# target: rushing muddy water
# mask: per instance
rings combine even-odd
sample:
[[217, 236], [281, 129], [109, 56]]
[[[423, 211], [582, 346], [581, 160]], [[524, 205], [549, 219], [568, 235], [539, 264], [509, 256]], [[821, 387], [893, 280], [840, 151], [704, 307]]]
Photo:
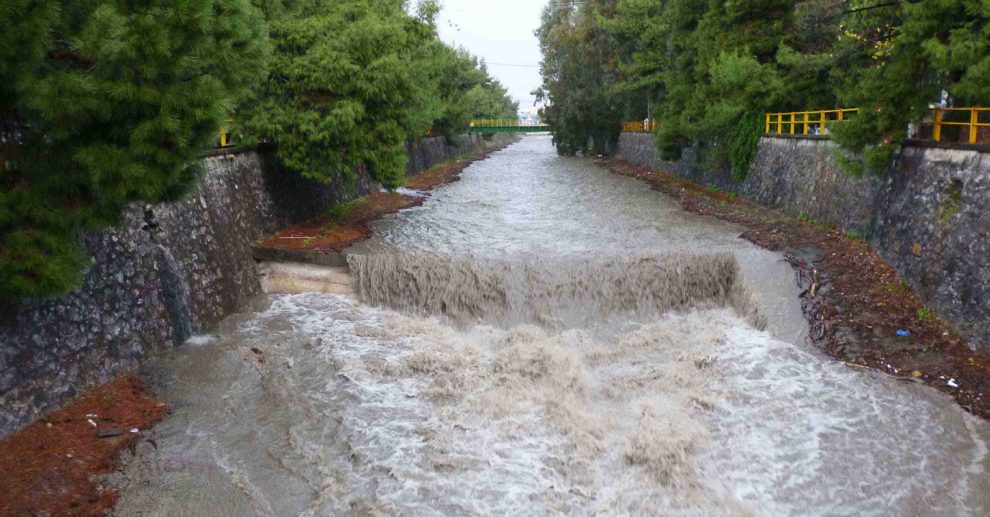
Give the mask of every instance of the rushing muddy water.
[[631, 179], [612, 176], [585, 160], [556, 157], [547, 136], [532, 136], [466, 169], [462, 181], [436, 191], [426, 204], [378, 223], [375, 239], [356, 248], [350, 260], [355, 296], [309, 294], [273, 297], [222, 324], [214, 335], [197, 337], [160, 364], [164, 395], [175, 411], [112, 482], [122, 491], [118, 515], [553, 514], [775, 515], [985, 515], [990, 512], [986, 426], [936, 391], [833, 362], [805, 343], [794, 275], [780, 257], [739, 240], [737, 228], [680, 212], [672, 202]]

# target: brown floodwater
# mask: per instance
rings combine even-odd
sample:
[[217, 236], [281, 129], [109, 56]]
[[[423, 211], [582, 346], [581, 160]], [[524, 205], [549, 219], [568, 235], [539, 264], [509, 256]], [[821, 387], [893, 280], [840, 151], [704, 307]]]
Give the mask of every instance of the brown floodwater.
[[460, 182], [437, 189], [426, 203], [378, 222], [374, 238], [349, 250], [353, 295], [307, 294], [272, 296], [222, 323], [212, 334], [196, 337], [157, 364], [164, 398], [175, 410], [156, 430], [156, 447], [146, 443], [110, 483], [121, 491], [118, 515], [322, 515], [355, 514], [455, 515], [634, 514], [701, 515], [985, 515], [990, 513], [987, 442], [990, 428], [935, 390], [833, 361], [807, 343], [794, 274], [781, 257], [738, 239], [738, 227], [679, 211], [675, 203], [634, 180], [610, 174], [585, 159], [557, 157], [547, 136], [529, 136], [465, 170]]

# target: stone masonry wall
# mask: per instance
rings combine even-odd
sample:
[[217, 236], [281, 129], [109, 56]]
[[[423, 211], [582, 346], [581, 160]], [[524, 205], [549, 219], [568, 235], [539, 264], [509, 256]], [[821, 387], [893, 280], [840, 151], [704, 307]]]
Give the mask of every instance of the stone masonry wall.
[[[209, 152], [202, 159], [208, 172], [197, 192], [180, 202], [128, 209], [120, 226], [81, 237], [92, 260], [80, 288], [58, 299], [28, 301], [16, 310], [0, 312], [0, 435], [8, 433], [49, 408], [53, 408], [80, 391], [136, 368], [148, 355], [179, 345], [195, 333], [205, 331], [262, 292], [249, 244], [297, 220], [308, 218], [338, 203], [366, 192], [371, 186], [365, 178], [353, 189], [317, 183], [277, 169], [271, 153], [237, 149]], [[410, 147], [410, 172], [417, 172], [467, 151], [481, 140], [464, 137], [460, 146], [451, 146], [436, 137]]]
[[658, 161], [649, 135], [624, 133], [619, 140], [619, 155], [631, 161], [651, 166], [702, 184], [712, 184], [793, 215], [807, 214], [811, 219], [863, 235], [916, 290], [924, 302], [953, 323], [977, 351], [990, 352], [990, 209], [990, 154], [972, 149], [948, 149], [905, 144], [892, 168], [881, 176], [853, 177], [841, 170], [832, 157], [833, 142], [823, 139], [763, 137], [745, 181], [735, 182], [721, 171], [712, 172], [699, 171], [693, 156], [671, 168]]
[[868, 235], [870, 241], [913, 286], [927, 303], [953, 322], [978, 350], [990, 353], [990, 154], [969, 150], [904, 147], [895, 168], [884, 183], [878, 197], [875, 211], [877, 222]]
[[732, 177], [728, 168], [716, 169], [707, 169], [700, 166], [698, 158], [698, 149], [694, 147], [684, 149], [681, 159], [676, 161], [669, 161], [661, 160], [654, 144], [652, 133], [622, 133], [616, 145], [616, 150], [615, 154], [635, 163], [646, 165], [658, 170], [663, 170], [680, 177], [702, 185], [711, 185], [727, 191], [734, 191], [737, 183]]
[[832, 154], [835, 144], [830, 140], [799, 138], [763, 138], [760, 143], [746, 178], [736, 189], [741, 195], [795, 215], [806, 214], [813, 220], [867, 235], [876, 223], [876, 205], [884, 182], [881, 177], [874, 176], [854, 177], [842, 170], [834, 161]]

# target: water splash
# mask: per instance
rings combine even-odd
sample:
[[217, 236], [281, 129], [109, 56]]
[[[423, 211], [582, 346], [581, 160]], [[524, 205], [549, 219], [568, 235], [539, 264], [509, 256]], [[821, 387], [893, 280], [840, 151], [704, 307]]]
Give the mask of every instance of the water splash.
[[174, 346], [179, 346], [186, 342], [193, 334], [193, 322], [190, 309], [191, 302], [189, 287], [177, 261], [169, 249], [162, 245], [157, 245], [161, 261], [161, 267], [159, 273], [164, 298], [163, 302], [171, 322]]
[[363, 302], [424, 315], [442, 316], [458, 324], [491, 323], [506, 325], [533, 323], [552, 328], [570, 328], [589, 321], [605, 321], [617, 316], [641, 319], [659, 316], [669, 311], [732, 306], [759, 328], [764, 328], [765, 319], [745, 286], [740, 281], [740, 271], [735, 257], [731, 252], [701, 253], [673, 253], [601, 260], [577, 259], [549, 261], [532, 258], [494, 260], [467, 256], [450, 256], [421, 252], [417, 253], [378, 253], [370, 255], [350, 255], [348, 259], [354, 292]]
[[121, 515], [555, 514], [680, 515], [987, 515], [990, 511], [987, 443], [990, 429], [937, 391], [837, 364], [802, 342], [792, 323], [796, 304], [792, 273], [777, 256], [742, 243], [731, 226], [678, 213], [674, 204], [628, 179], [611, 177], [584, 160], [556, 157], [547, 139], [529, 138], [466, 171], [461, 182], [434, 192], [427, 204], [376, 225], [376, 239], [350, 261], [359, 297], [317, 294], [272, 297], [268, 308], [225, 321], [208, 345], [178, 348], [164, 370], [172, 373], [163, 394], [176, 410], [158, 429], [158, 448], [149, 445], [112, 484], [122, 488]]

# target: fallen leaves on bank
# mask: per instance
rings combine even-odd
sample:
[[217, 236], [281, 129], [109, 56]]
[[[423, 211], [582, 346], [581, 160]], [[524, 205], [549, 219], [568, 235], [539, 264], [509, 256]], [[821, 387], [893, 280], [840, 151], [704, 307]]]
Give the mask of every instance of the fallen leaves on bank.
[[[373, 192], [347, 204], [339, 205], [334, 210], [290, 227], [259, 243], [259, 247], [299, 250], [338, 252], [370, 237], [372, 224], [386, 215], [423, 204], [426, 199], [423, 195], [417, 195], [383, 192]], [[442, 163], [409, 178], [405, 186], [406, 189], [422, 192], [427, 192], [439, 186], [458, 181], [460, 173], [472, 163], [485, 158], [499, 147], [476, 152], [468, 157]]]
[[351, 245], [366, 239], [371, 235], [371, 226], [373, 222], [389, 214], [424, 203], [424, 198], [404, 194], [381, 192], [374, 192], [344, 206], [335, 214], [325, 214], [290, 227], [259, 243], [260, 247], [300, 250], [341, 251]]
[[799, 275], [802, 286], [802, 308], [808, 321], [813, 342], [833, 357], [853, 367], [866, 367], [886, 372], [906, 382], [922, 382], [950, 395], [965, 409], [984, 418], [990, 417], [990, 357], [972, 351], [953, 328], [921, 303], [913, 291], [884, 259], [859, 236], [783, 214], [739, 197], [714, 190], [671, 175], [619, 159], [608, 159], [597, 162], [617, 174], [639, 178], [678, 201], [685, 210], [741, 225], [746, 229], [742, 237], [762, 247], [783, 253]]
[[103, 516], [115, 503], [117, 494], [99, 485], [94, 476], [110, 472], [117, 462], [120, 451], [141, 439], [141, 433], [165, 417], [167, 407], [147, 393], [140, 382], [134, 376], [124, 376], [75, 398], [63, 408], [37, 420], [26, 427], [0, 440], [0, 516]]

